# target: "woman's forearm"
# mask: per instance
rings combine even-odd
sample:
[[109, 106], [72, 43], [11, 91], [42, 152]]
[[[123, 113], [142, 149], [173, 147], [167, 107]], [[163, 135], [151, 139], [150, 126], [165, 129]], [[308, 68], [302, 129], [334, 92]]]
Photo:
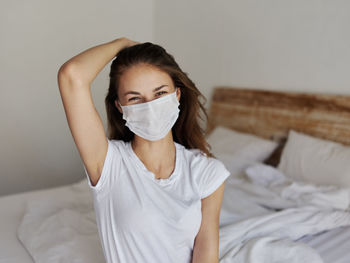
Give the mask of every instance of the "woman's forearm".
[[90, 85], [96, 77], [101, 70], [113, 59], [120, 50], [130, 45], [130, 40], [123, 38], [119, 38], [112, 41], [95, 46], [84, 51], [73, 57], [67, 61], [61, 66], [60, 71], [70, 75], [70, 78], [77, 80], [82, 83]]

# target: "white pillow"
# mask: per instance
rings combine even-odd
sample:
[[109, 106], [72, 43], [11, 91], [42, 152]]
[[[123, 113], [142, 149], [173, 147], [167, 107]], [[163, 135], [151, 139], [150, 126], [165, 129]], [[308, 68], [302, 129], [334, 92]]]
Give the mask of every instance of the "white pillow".
[[332, 185], [346, 187], [350, 187], [350, 148], [339, 143], [318, 138], [291, 130], [289, 132], [287, 141], [282, 152], [280, 162], [277, 168], [286, 175], [296, 179], [320, 185]]
[[252, 165], [261, 164], [261, 162], [257, 162], [252, 160], [244, 159], [239, 157], [226, 154], [220, 154], [220, 153], [216, 155], [216, 156], [218, 160], [222, 161], [226, 168], [233, 176], [238, 177], [245, 176], [245, 170]]
[[278, 143], [273, 141], [258, 137], [252, 134], [238, 132], [231, 129], [220, 126], [218, 126], [207, 136], [207, 142], [211, 145], [213, 154], [218, 156], [231, 156], [231, 158], [237, 158], [255, 162], [262, 162], [266, 160], [278, 146]]

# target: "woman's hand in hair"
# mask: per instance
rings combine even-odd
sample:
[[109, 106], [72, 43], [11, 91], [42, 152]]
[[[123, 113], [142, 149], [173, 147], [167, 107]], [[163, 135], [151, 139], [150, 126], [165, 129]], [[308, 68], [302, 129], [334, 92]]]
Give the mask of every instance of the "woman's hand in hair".
[[125, 37], [121, 37], [123, 38], [119, 38], [114, 41], [119, 41], [121, 40], [124, 44], [125, 49], [127, 47], [128, 47], [138, 44], [140, 44], [140, 42], [134, 41]]

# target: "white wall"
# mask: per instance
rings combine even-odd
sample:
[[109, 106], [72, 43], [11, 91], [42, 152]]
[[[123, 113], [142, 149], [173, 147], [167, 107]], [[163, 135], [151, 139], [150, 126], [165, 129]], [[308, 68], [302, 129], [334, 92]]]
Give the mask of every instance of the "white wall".
[[[289, 0], [284, 1], [272, 0], [224, 0], [210, 1], [197, 0], [183, 1], [156, 0], [140, 1], [135, 0], [71, 1], [46, 1], [42, 0], [22, 1], [2, 0], [0, 4], [0, 86], [0, 162], [1, 172], [0, 195], [50, 187], [72, 183], [85, 177], [81, 160], [68, 127], [56, 80], [57, 70], [66, 60], [89, 47], [123, 36], [142, 42], [152, 41], [165, 47], [174, 57], [208, 99], [208, 108], [213, 86], [227, 85], [265, 89], [350, 94], [350, 77], [348, 73], [350, 64], [350, 15], [350, 2], [345, 0]], [[94, 103], [107, 128], [104, 101], [108, 86], [109, 63], [95, 81], [92, 88]]]
[[251, 88], [292, 91], [317, 92], [350, 95], [350, 29], [350, 1], [342, 0], [291, 0], [287, 1], [269, 0], [230, 0], [204, 1], [198, 0], [184, 1], [156, 0], [155, 40], [166, 47], [203, 93], [210, 100], [213, 87], [219, 85], [226, 85]]
[[[60, 66], [71, 57], [90, 47], [124, 36], [139, 41], [152, 41], [154, 33], [154, 1], [121, 0], [87, 1], [80, 0], [74, 1], [63, 0], [57, 1], [34, 0], [30, 1], [15, 1], [5, 0], [0, 2], [0, 63], [1, 73], [0, 114], [1, 125], [0, 136], [0, 162], [1, 172], [0, 195], [20, 192], [67, 184], [83, 179], [85, 175], [80, 157], [75, 145], [68, 126], [57, 84], [57, 72]], [[110, 62], [93, 83], [92, 91], [95, 105], [107, 129], [104, 100], [108, 87], [108, 79]]]

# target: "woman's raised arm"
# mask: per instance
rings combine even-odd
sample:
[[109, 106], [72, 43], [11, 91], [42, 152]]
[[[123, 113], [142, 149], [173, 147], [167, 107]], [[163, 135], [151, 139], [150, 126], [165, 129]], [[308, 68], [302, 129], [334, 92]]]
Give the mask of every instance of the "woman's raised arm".
[[104, 163], [108, 148], [108, 144], [102, 121], [93, 103], [90, 87], [91, 84], [98, 74], [108, 62], [112, 60], [121, 49], [138, 43], [125, 38], [119, 38], [107, 43], [102, 44], [88, 49], [71, 58], [60, 67], [57, 77], [59, 89], [69, 127], [75, 143], [89, 176], [92, 185], [94, 186], [98, 183]]
[[113, 59], [120, 50], [126, 47], [139, 43], [128, 39], [123, 37], [106, 43], [101, 44], [86, 50], [73, 57], [64, 63], [59, 69], [58, 76], [63, 75], [69, 75], [76, 81], [83, 82], [89, 86], [98, 74], [105, 66], [108, 63]]

